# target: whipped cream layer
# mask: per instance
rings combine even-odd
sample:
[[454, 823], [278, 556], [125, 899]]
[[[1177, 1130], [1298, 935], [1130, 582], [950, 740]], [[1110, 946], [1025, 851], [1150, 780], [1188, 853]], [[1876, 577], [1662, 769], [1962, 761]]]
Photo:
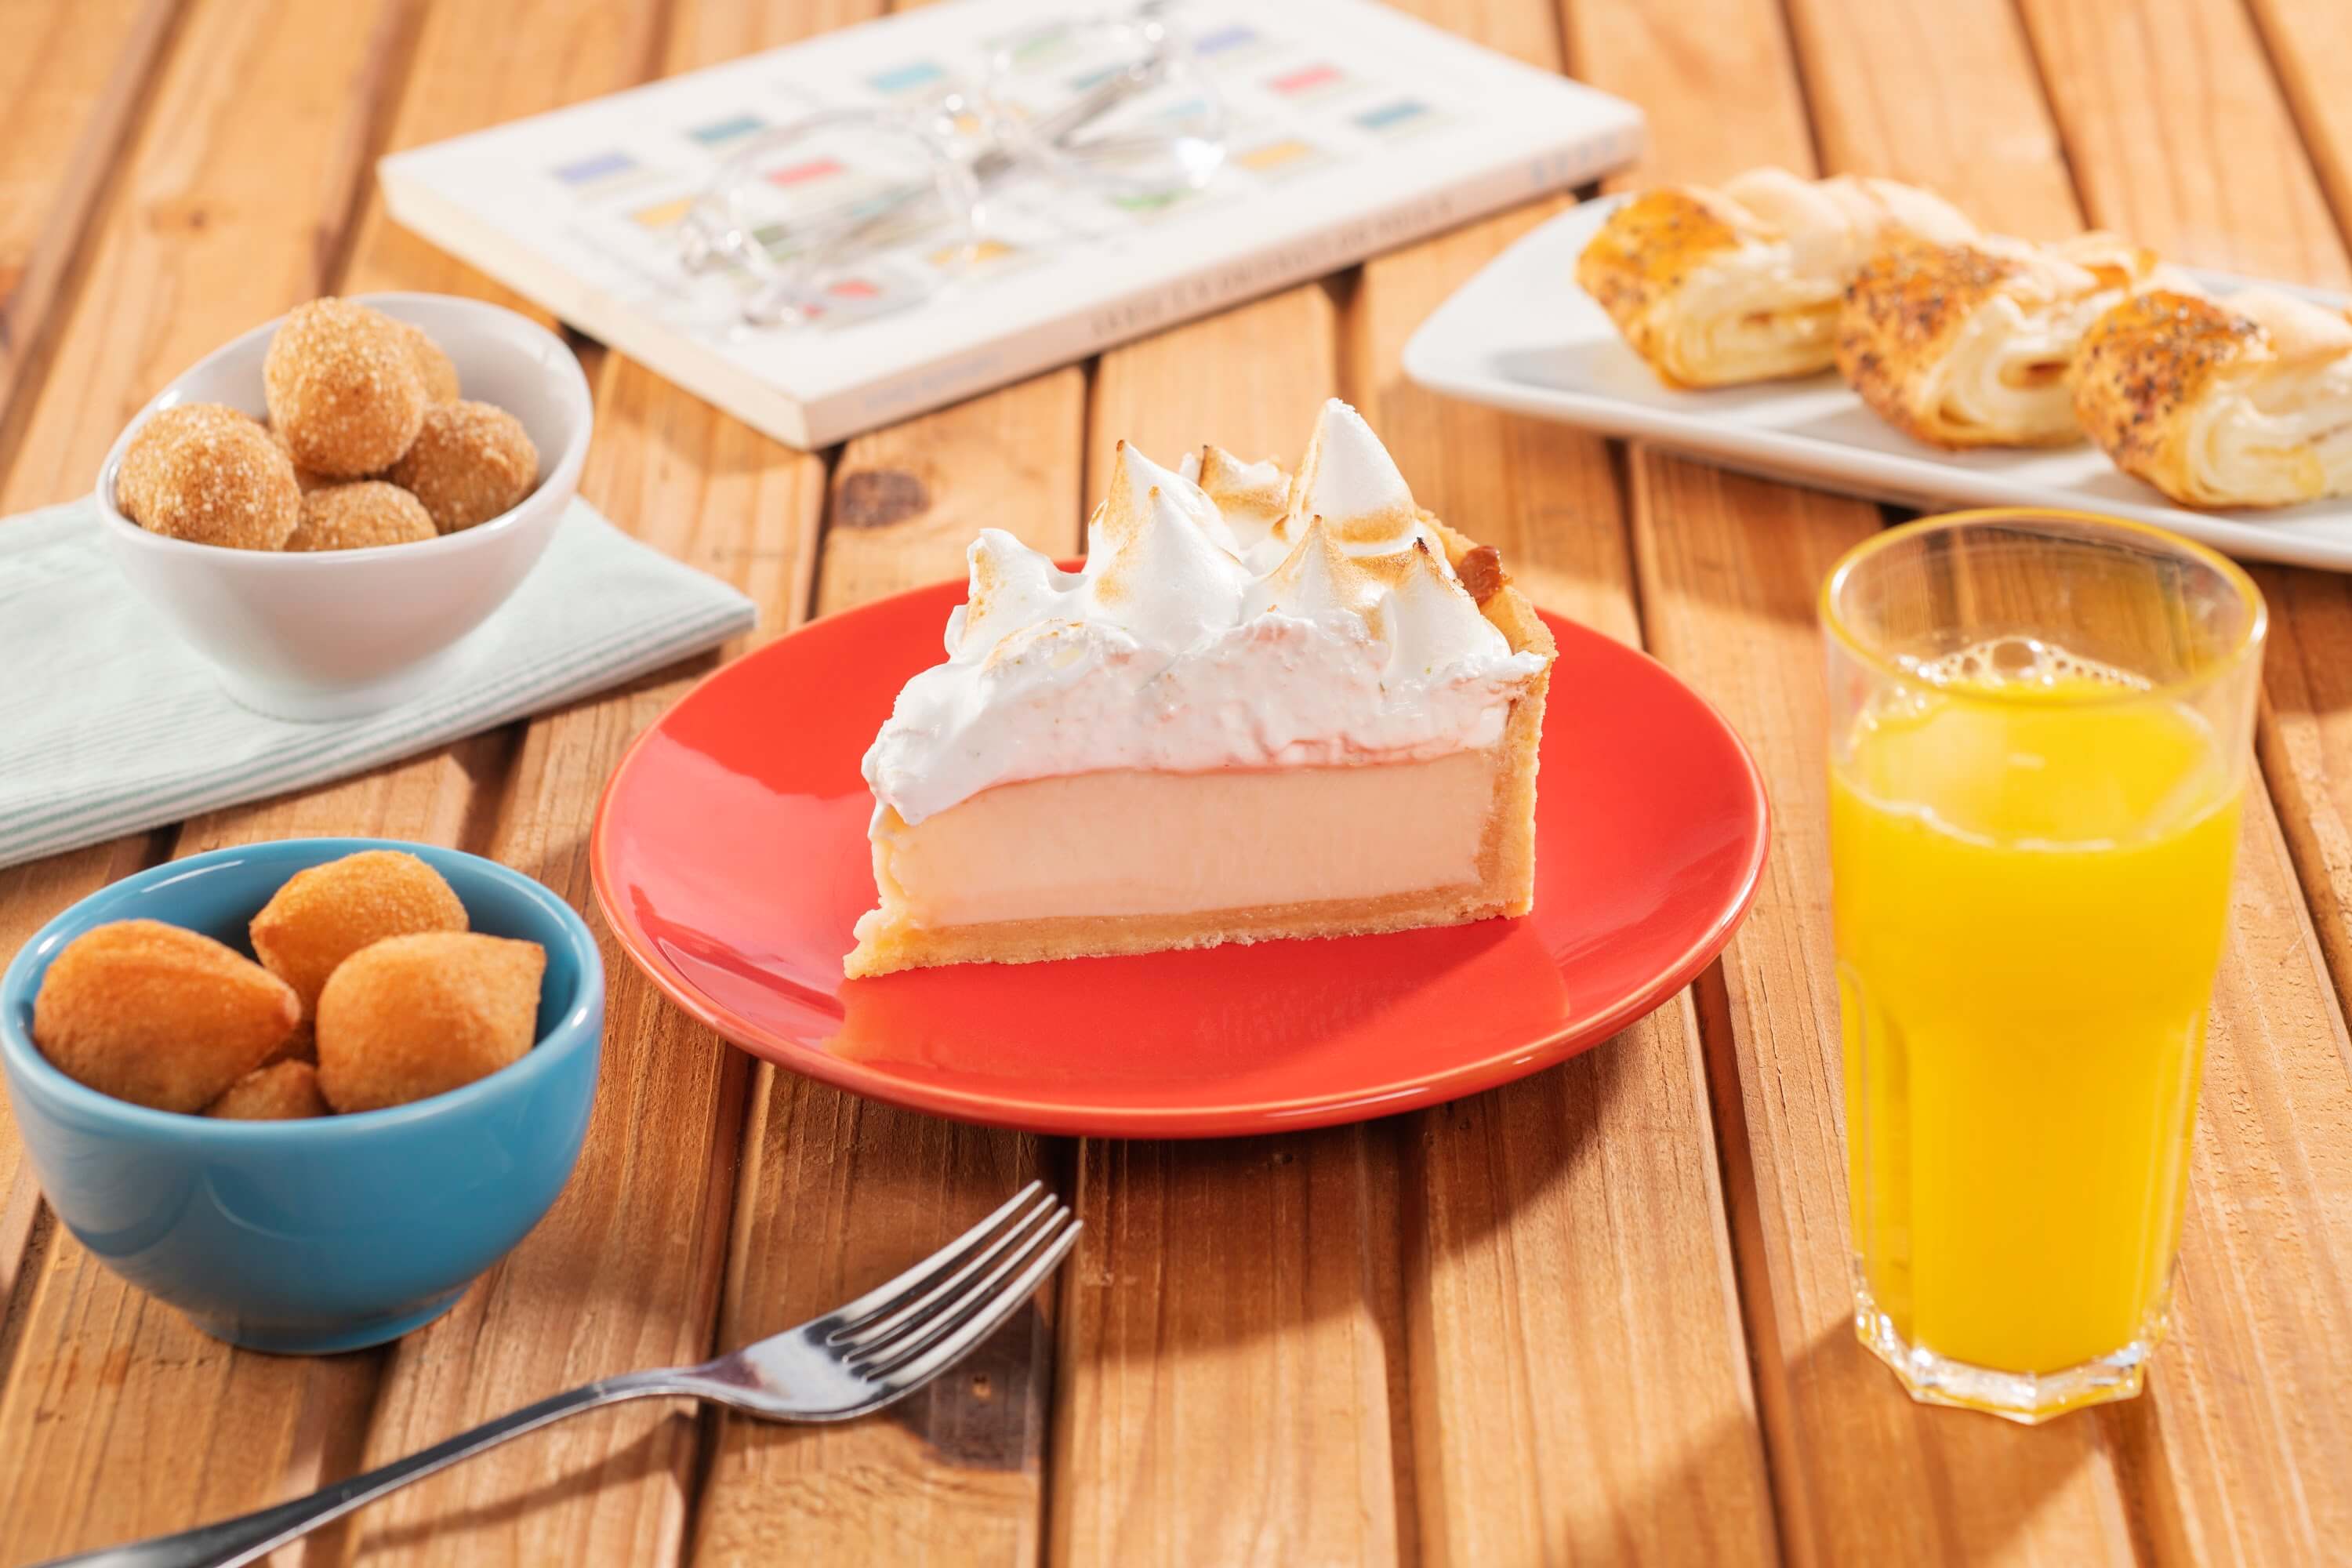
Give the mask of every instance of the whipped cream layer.
[[1547, 662], [1541, 655], [1514, 652], [1462, 585], [1385, 448], [1352, 407], [1328, 402], [1295, 477], [1272, 462], [1245, 464], [1213, 447], [1172, 471], [1120, 444], [1108, 496], [1090, 521], [1086, 567], [1069, 574], [1001, 530], [984, 530], [969, 548], [970, 595], [947, 623], [947, 661], [910, 679], [863, 763], [877, 801], [911, 825], [1000, 784], [1118, 769], [1177, 772], [1410, 761], [1496, 743], [1515, 700]]

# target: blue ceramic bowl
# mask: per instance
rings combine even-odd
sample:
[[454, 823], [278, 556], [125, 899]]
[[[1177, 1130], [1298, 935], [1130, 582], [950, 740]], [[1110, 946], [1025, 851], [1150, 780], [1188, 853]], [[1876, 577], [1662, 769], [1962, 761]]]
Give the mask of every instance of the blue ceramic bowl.
[[[570, 1177], [585, 1135], [598, 1070], [605, 999], [601, 958], [585, 923], [563, 900], [527, 876], [464, 852], [385, 840], [315, 837], [224, 849], [159, 866], [110, 885], [53, 919], [16, 956], [0, 980], [0, 1054], [19, 1132], [53, 1209], [83, 1244], [122, 1278], [182, 1310], [209, 1334], [258, 1350], [315, 1354], [389, 1342], [437, 1316], [542, 1217]], [[249, 954], [248, 921], [295, 871], [368, 848], [400, 848], [423, 858], [451, 883], [477, 931], [538, 942], [548, 956], [534, 1047], [519, 1061], [460, 1089], [393, 1109], [300, 1121], [232, 1121], [160, 1111], [121, 1101], [72, 1081], [41, 1057], [30, 1037], [34, 999], [54, 954], [79, 933], [105, 921], [144, 917], [199, 931]]]

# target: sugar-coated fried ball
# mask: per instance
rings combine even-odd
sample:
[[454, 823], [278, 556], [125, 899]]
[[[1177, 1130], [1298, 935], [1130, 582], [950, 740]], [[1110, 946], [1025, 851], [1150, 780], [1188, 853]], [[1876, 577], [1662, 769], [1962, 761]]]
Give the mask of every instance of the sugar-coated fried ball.
[[308, 1119], [331, 1114], [331, 1109], [320, 1092], [315, 1068], [306, 1061], [284, 1059], [257, 1068], [243, 1077], [206, 1107], [203, 1114], [213, 1118], [254, 1121]]
[[294, 472], [299, 490], [306, 496], [314, 490], [330, 486], [348, 482], [344, 479], [317, 473], [292, 462], [290, 450], [282, 433], [273, 426], [265, 427], [275, 444], [283, 451], [287, 452]]
[[252, 921], [248, 932], [261, 963], [295, 989], [306, 1018], [314, 1016], [320, 994], [337, 966], [352, 954], [384, 938], [424, 932], [464, 932], [469, 926], [467, 910], [445, 879], [422, 858], [401, 850], [367, 850], [301, 870], [287, 880]]
[[272, 339], [264, 364], [264, 387], [272, 424], [284, 437], [295, 463], [323, 475], [354, 479], [381, 471], [400, 458], [415, 437], [428, 401], [414, 348], [398, 322], [365, 306], [328, 297], [290, 311]]
[[158, 412], [136, 431], [118, 468], [115, 498], [118, 510], [142, 526], [154, 507], [154, 489], [163, 468], [162, 457], [185, 441], [217, 434], [239, 422], [252, 422], [242, 411], [224, 404], [181, 404]]
[[427, 411], [414, 444], [385, 476], [418, 497], [443, 534], [467, 529], [507, 511], [528, 495], [538, 481], [538, 453], [520, 422], [502, 409], [485, 403], [464, 400], [434, 405]]
[[369, 480], [333, 484], [304, 495], [298, 525], [284, 545], [287, 552], [315, 552], [423, 542], [438, 537], [431, 517], [414, 495], [388, 482]]
[[458, 374], [448, 355], [419, 327], [408, 322], [395, 321], [396, 324], [409, 342], [424, 383], [428, 403], [456, 402], [461, 395]]
[[387, 938], [360, 951], [337, 967], [319, 997], [316, 1020], [320, 1089], [338, 1111], [351, 1112], [407, 1103], [464, 1086], [519, 1059], [532, 1046], [546, 954], [537, 943], [472, 933], [440, 932]]
[[189, 404], [161, 410], [141, 426], [127, 447], [117, 475], [116, 501], [125, 515], [152, 532], [203, 543], [243, 549], [278, 550], [298, 521], [300, 495], [289, 458], [252, 417], [224, 405]]
[[143, 1106], [180, 1112], [198, 1112], [276, 1050], [294, 1029], [301, 1010], [294, 989], [258, 964], [207, 936], [152, 920], [132, 920], [95, 926], [66, 945], [52, 962], [34, 1005], [33, 1037], [44, 1056], [67, 1075], [94, 1089]]

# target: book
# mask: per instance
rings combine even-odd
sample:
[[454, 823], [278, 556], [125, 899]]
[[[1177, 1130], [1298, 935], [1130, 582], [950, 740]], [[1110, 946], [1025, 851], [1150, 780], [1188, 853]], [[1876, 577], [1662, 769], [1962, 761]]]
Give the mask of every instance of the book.
[[[1186, 46], [1225, 104], [1224, 162], [1203, 189], [1151, 200], [1122, 199], [1052, 170], [1022, 167], [989, 187], [977, 246], [901, 245], [870, 281], [849, 279], [841, 309], [786, 326], [747, 326], [741, 278], [688, 272], [680, 258], [686, 215], [731, 154], [768, 131], [841, 110], [906, 110], [964, 100], [1007, 39], [1049, 39], [1069, 0], [952, 0], [389, 157], [379, 165], [384, 199], [396, 220], [573, 325], [780, 440], [803, 449], [829, 445], [1355, 262], [1504, 207], [1594, 181], [1639, 155], [1644, 124], [1633, 105], [1483, 48], [1369, 0], [1202, 1], [1182, 9]], [[838, 182], [845, 192], [874, 190], [878, 175], [828, 157], [765, 178]], [[1023, 47], [1041, 71], [1057, 68], [1053, 48]]]

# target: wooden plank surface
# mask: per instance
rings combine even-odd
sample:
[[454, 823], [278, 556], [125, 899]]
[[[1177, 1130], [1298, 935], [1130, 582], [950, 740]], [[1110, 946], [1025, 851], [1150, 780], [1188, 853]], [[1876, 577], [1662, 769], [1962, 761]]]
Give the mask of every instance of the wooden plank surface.
[[[1036, 1560], [1042, 1529], [1052, 1342], [1052, 1288], [961, 1367], [878, 1420], [842, 1428], [785, 1429], [724, 1415], [717, 1420], [692, 1544], [698, 1563], [766, 1563], [783, 1541], [813, 1561], [1024, 1563]], [[1045, 1168], [1049, 1153], [1037, 1141], [896, 1111], [762, 1066], [756, 1070], [718, 1342], [744, 1343], [828, 1309], [926, 1255]], [[1085, 374], [1071, 366], [849, 443], [835, 463], [814, 610], [824, 614], [963, 572], [963, 549], [978, 528], [995, 525], [1060, 554], [1078, 550]], [[668, 64], [677, 69], [854, 20], [850, 1], [788, 9], [704, 0], [674, 18]]]
[[[608, 987], [605, 1055], [582, 1163], [548, 1217], [446, 1317], [393, 1347], [368, 1439], [366, 1463], [382, 1463], [530, 1400], [619, 1371], [698, 1362], [710, 1353], [749, 1071], [747, 1059], [669, 1005], [601, 932]], [[698, 1430], [691, 1411], [656, 1403], [628, 1405], [567, 1424], [425, 1482], [369, 1510], [357, 1528], [363, 1561], [618, 1561], [674, 1562], [683, 1548]], [[607, 355], [598, 381], [599, 427], [582, 492], [641, 538], [740, 587], [761, 605], [761, 637], [796, 621], [813, 568], [822, 465], [751, 434], [619, 355]], [[484, 852], [540, 879], [594, 919], [587, 863], [588, 825], [604, 779], [631, 740], [717, 660], [709, 658], [532, 722]]]
[[[1341, 390], [1383, 430], [1424, 503], [1494, 543], [1539, 601], [1660, 653], [1726, 708], [1772, 779], [1779, 837], [1756, 916], [1697, 991], [1566, 1068], [1412, 1119], [1286, 1138], [1198, 1144], [1040, 1142], [891, 1111], [751, 1063], [665, 1004], [614, 952], [605, 1079], [582, 1172], [547, 1224], [446, 1320], [385, 1353], [292, 1362], [228, 1352], [122, 1285], [46, 1222], [0, 1117], [0, 1561], [251, 1507], [601, 1372], [700, 1355], [802, 1318], [919, 1257], [1033, 1173], [1074, 1192], [1090, 1227], [1061, 1283], [958, 1374], [882, 1421], [798, 1432], [641, 1405], [564, 1427], [413, 1490], [303, 1560], [991, 1561], [2305, 1562], [2352, 1532], [2352, 1404], [2330, 1351], [2352, 1335], [2352, 1053], [2335, 994], [2352, 977], [2352, 600], [2342, 578], [2263, 572], [2276, 616], [2260, 746], [2278, 811], [2250, 811], [2232, 945], [2220, 990], [2175, 1330], [2147, 1400], [2032, 1434], [1909, 1405], [1850, 1336], [1811, 593], [1831, 558], [1881, 523], [1874, 510], [1447, 403], [1402, 383], [1401, 345], [1430, 307], [1556, 203], [1471, 228], [814, 457], [785, 451], [617, 356], [592, 356], [601, 428], [583, 491], [662, 547], [743, 586], [763, 605], [760, 632], [961, 571], [962, 545], [983, 525], [1068, 551], [1120, 436], [1169, 460], [1202, 439], [1293, 461], [1321, 395]], [[499, 290], [391, 225], [363, 179], [372, 154], [860, 18], [875, 1], [635, 0], [613, 16], [543, 0], [520, 12], [426, 0], [356, 10], [189, 0], [89, 0], [123, 35], [56, 31], [41, 0], [0, 0], [12, 37], [47, 39], [0, 66], [0, 508], [78, 493], [121, 422], [157, 384], [240, 327], [331, 286]], [[1650, 109], [1654, 147], [1640, 177], [1716, 177], [1759, 162], [1898, 174], [1936, 184], [1995, 226], [2036, 236], [2103, 222], [2189, 260], [2341, 284], [2352, 135], [2323, 63], [2352, 46], [2340, 8], [2307, 0], [1712, 0], [1669, 7], [1617, 0], [1416, 7], [1538, 65], [1568, 64]], [[160, 855], [307, 832], [374, 832], [486, 849], [586, 905], [585, 822], [611, 763], [708, 659], [552, 717], [309, 795], [0, 874], [0, 942], [10, 948], [63, 903]]]
[[[1410, 1120], [1402, 1146], [1413, 1499], [1423, 1558], [1434, 1564], [1514, 1562], [1759, 1563], [1777, 1557], [1768, 1478], [1740, 1313], [1696, 1019], [1686, 995], [1564, 1067]], [[1440, 397], [1405, 381], [1403, 345], [1423, 319], [1491, 257], [1565, 204], [1543, 203], [1366, 263], [1347, 310], [1349, 389], [1386, 439], [1422, 502], [1501, 553], [1521, 586], [1543, 605], [1625, 641], [1640, 641], [1624, 508], [1611, 452], [1599, 439]], [[1542, 69], [1562, 68], [1562, 38], [1547, 5], [1488, 7], [1472, 24], [1454, 7], [1428, 2], [1411, 7]]]
[[[1876, 509], [1783, 486], [1738, 479], [1636, 447], [1631, 458], [1644, 625], [1654, 648], [1722, 708], [1750, 745], [1774, 788], [1775, 842], [1759, 902], [1713, 979], [1700, 987], [1751, 1341], [1755, 1344], [1784, 1547], [1796, 1562], [2126, 1562], [2135, 1551], [2114, 1478], [2087, 1424], [2063, 1424], [2029, 1434], [1913, 1406], [1853, 1338], [1836, 993], [1829, 931], [1822, 699], [1811, 599], [1831, 562], [1880, 525]], [[1649, 26], [1579, 27], [1595, 48], [1574, 58], [1588, 78], [1632, 95], [1668, 127], [1712, 117], [1746, 128], [1804, 122], [1795, 77], [1692, 81], [1681, 62], [1723, 37], [1769, 37], [1777, 8], [1747, 0], [1675, 8], [1673, 26], [1645, 7]], [[1701, 133], [1662, 147], [1654, 173], [1714, 180], [1764, 161], [1810, 170], [1812, 147], [1785, 131], [1777, 138]], [[1832, 58], [1902, 30], [1884, 15], [1845, 21], [1792, 7], [1806, 64], [1853, 76]], [[1907, 91], [1863, 82], [1868, 109], [1822, 131], [1824, 146], [1868, 145], [1876, 155], [1920, 144], [1916, 130], [1893, 150], [1870, 140]], [[1998, 54], [1998, 25], [1966, 47], [1981, 60]], [[1613, 5], [1578, 0], [1571, 21]], [[1816, 107], [1832, 91], [1807, 70]], [[1796, 106], [1774, 115], [1758, 95]]]
[[[1685, 996], [1565, 1067], [1412, 1119], [1403, 1142], [1409, 1369], [1419, 1531], [1426, 1561], [1471, 1564], [1500, 1561], [1767, 1562], [1776, 1555], [1769, 1495], [1695, 1016]], [[1423, 503], [1503, 553], [1506, 565], [1538, 603], [1627, 641], [1639, 641], [1623, 510], [1608, 453], [1600, 441], [1439, 397], [1405, 382], [1400, 367], [1403, 342], [1433, 308], [1505, 244], [1549, 213], [1510, 215], [1368, 264], [1351, 302], [1353, 393], [1388, 441]]]
[[[2127, 1461], [2142, 1470], [2152, 1541], [2171, 1562], [2300, 1562], [2324, 1559], [2352, 1529], [2352, 1390], [2334, 1349], [2352, 1328], [2352, 1049], [2304, 897], [2333, 934], [2336, 985], [2347, 973], [2342, 890], [2318, 846], [2352, 807], [2352, 781], [2294, 765], [2319, 752], [2352, 687], [2315, 660], [2352, 637], [2352, 588], [2342, 576], [2265, 570], [2260, 581], [2285, 611], [2275, 618], [2260, 747], [2276, 807], [2248, 812], [2231, 942], [2217, 993], [2174, 1315], [2175, 1342], [2158, 1362], [2148, 1401], [2101, 1415]], [[2091, 217], [2188, 262], [2340, 288], [2352, 274], [2335, 224], [2247, 14], [2231, 0], [2025, 0], [2024, 12]], [[2198, 121], [2229, 126], [2226, 139], [2188, 130]], [[2303, 860], [2300, 889], [2288, 844]]]
[[[101, 212], [69, 316], [60, 326], [56, 362], [74, 368], [46, 380], [0, 496], [8, 510], [83, 491], [116, 430], [158, 384], [233, 333], [318, 290], [317, 237], [341, 224], [358, 166], [351, 153], [382, 84], [372, 46], [383, 19], [369, 10], [214, 3], [193, 6], [156, 80], [154, 103]], [[30, 1558], [245, 1509], [331, 1478], [344, 1463], [373, 1377], [367, 1358], [303, 1363], [234, 1352], [106, 1273], [68, 1234], [47, 1234], [37, 1264], [19, 1283], [5, 1391], [0, 1391], [0, 1508], [8, 1552]], [[20, 932], [155, 851], [144, 838], [23, 868], [8, 876], [5, 926]], [[337, 817], [350, 831], [403, 798], [382, 776], [344, 786]], [[0, 1246], [12, 1271], [31, 1226], [18, 1173], [0, 1215]], [[259, 116], [240, 85], [257, 79], [311, 83]], [[421, 837], [430, 825], [401, 815], [392, 825]], [[275, 837], [265, 814], [250, 819], [251, 831]]]
[[2294, 115], [2301, 143], [2312, 160], [2336, 217], [2339, 233], [2352, 239], [2352, 101], [2341, 89], [2341, 65], [2352, 57], [2352, 9], [2335, 0], [2248, 0], [2248, 10], [2260, 29], [2271, 66]]
[[[719, 1418], [694, 1544], [698, 1563], [763, 1563], [785, 1540], [814, 1561], [1015, 1563], [1035, 1560], [1041, 1531], [1051, 1363], [1048, 1290], [962, 1366], [877, 1420], [836, 1427], [782, 1428], [731, 1415]], [[993, 1208], [1024, 1182], [1049, 1173], [1038, 1141], [987, 1129], [960, 1127], [876, 1103], [762, 1066], [748, 1126], [719, 1343], [741, 1344], [817, 1315], [908, 1267]], [[979, 527], [1000, 527], [1059, 555], [1077, 551], [1084, 376], [1069, 368], [847, 443], [832, 483], [815, 608], [820, 615], [964, 572], [964, 548]]]
[[[1052, 1556], [1075, 1563], [1384, 1563], [1402, 1554], [1387, 1383], [1390, 1347], [1401, 1344], [1392, 1129], [1381, 1124], [1278, 1138], [1186, 1143], [1083, 1140], [1078, 1147], [1075, 1200], [1087, 1227], [1064, 1273], [1055, 1436]], [[1244, 457], [1297, 462], [1320, 402], [1338, 387], [1337, 319], [1328, 295], [1307, 284], [1104, 353], [1097, 372], [1088, 439], [1091, 499], [1107, 489], [1107, 456], [1122, 437], [1164, 464], [1211, 440]]]
[[5, 411], [27, 363], [47, 341], [51, 310], [103, 187], [123, 152], [179, 0], [7, 0], [0, 5], [0, 35], [10, 42], [0, 53], [0, 411]]

